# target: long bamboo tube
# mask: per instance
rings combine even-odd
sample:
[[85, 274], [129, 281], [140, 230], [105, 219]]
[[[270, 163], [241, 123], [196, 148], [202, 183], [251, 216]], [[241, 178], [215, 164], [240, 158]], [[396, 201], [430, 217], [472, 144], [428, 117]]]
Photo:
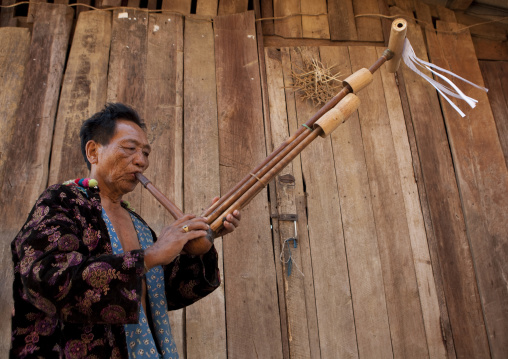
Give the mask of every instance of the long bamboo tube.
[[[275, 150], [259, 165], [251, 172], [247, 175], [232, 189], [207, 210], [202, 214], [212, 221], [218, 218], [222, 213], [245, 193], [253, 185], [261, 178], [270, 171], [273, 166], [280, 161], [297, 146], [302, 141], [312, 132], [307, 128], [312, 128], [315, 123], [326, 113], [341, 101], [345, 97], [353, 91], [346, 81], [343, 89], [322, 107], [303, 125], [291, 136], [285, 141]], [[374, 73], [381, 65], [392, 57], [393, 53], [386, 51], [369, 69], [370, 73]], [[268, 182], [262, 180], [266, 185]]]
[[[354, 91], [346, 82], [343, 89], [322, 107], [300, 128], [274, 151], [260, 164], [225, 195], [204, 212], [203, 216], [207, 218], [207, 222], [213, 232], [219, 231], [227, 215], [241, 209], [265, 187], [269, 181], [285, 167], [307, 146], [318, 136], [322, 133], [322, 129], [318, 127], [312, 130], [313, 125], [326, 113], [336, 105], [347, 95]], [[160, 192], [143, 175], [139, 174], [138, 179], [159, 201], [170, 213], [175, 219], [183, 217], [183, 212]], [[383, 54], [368, 70], [372, 74], [387, 61], [394, 57], [394, 52], [387, 48]], [[200, 241], [205, 240], [206, 236], [193, 241], [191, 254], [203, 254], [200, 250]], [[398, 37], [397, 43], [405, 39]], [[402, 49], [397, 44], [396, 49]], [[207, 249], [210, 244], [206, 243]]]
[[[352, 90], [346, 86], [336, 95], [331, 99], [321, 108], [303, 125], [292, 135], [287, 139], [275, 150], [260, 164], [250, 173], [246, 176], [226, 194], [219, 199], [219, 201], [212, 205], [209, 209], [204, 212], [203, 216], [210, 216], [211, 213], [216, 211], [218, 207], [224, 208], [228, 206], [223, 206], [224, 201], [228, 200], [237, 193], [243, 193], [242, 188], [252, 177], [251, 173], [258, 176], [258, 172], [271, 163], [276, 157], [280, 158], [279, 154], [289, 145], [296, 141], [295, 146], [306, 137], [306, 135], [310, 132], [307, 127], [312, 128], [313, 124], [330, 109], [332, 108]], [[305, 136], [301, 137], [302, 133]]]

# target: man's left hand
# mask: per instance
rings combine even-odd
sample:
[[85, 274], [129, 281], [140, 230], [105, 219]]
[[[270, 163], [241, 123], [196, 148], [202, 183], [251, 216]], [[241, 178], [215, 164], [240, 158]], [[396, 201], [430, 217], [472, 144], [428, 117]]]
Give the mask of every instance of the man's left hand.
[[[215, 238], [223, 236], [232, 232], [238, 227], [241, 219], [241, 215], [240, 211], [236, 210], [231, 214], [228, 214], [223, 222], [223, 227], [219, 231], [215, 233]], [[212, 204], [218, 201], [220, 197], [215, 197], [212, 202]]]

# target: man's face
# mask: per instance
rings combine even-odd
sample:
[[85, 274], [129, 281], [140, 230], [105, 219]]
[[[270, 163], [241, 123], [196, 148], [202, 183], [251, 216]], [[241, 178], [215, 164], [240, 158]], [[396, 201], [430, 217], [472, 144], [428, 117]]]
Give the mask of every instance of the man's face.
[[99, 182], [101, 186], [101, 193], [103, 190], [123, 195], [129, 192], [133, 191], [138, 182], [135, 176], [136, 173], [145, 171], [149, 165], [148, 156], [151, 150], [145, 133], [139, 126], [132, 122], [123, 120], [116, 121], [116, 128], [115, 133], [108, 144], [103, 146], [99, 144], [97, 154], [97, 160], [93, 174]]

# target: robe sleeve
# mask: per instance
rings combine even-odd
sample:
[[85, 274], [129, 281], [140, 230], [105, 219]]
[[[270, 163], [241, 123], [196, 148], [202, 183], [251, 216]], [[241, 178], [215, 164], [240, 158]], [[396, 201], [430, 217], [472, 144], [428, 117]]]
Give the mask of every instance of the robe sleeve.
[[42, 194], [32, 210], [24, 226], [12, 243], [13, 258], [15, 265], [15, 271], [19, 272], [22, 284], [22, 296], [40, 310], [52, 316], [57, 315], [65, 322], [104, 324], [124, 324], [137, 322], [142, 288], [144, 254], [141, 250], [127, 252], [119, 255], [112, 255], [109, 239], [101, 224], [98, 197], [95, 203], [83, 191], [65, 186], [52, 186]]
[[219, 287], [220, 283], [220, 273], [218, 267], [218, 256], [215, 247], [212, 247], [210, 251], [201, 257], [182, 254], [165, 267], [165, 278], [166, 294], [169, 310], [175, 310], [189, 305], [206, 296]]

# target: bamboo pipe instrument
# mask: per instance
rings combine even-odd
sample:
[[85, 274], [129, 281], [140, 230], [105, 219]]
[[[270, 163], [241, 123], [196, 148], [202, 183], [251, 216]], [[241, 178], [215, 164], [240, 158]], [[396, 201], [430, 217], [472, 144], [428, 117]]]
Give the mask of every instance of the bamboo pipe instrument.
[[[185, 249], [188, 254], [203, 254], [203, 248], [210, 246], [204, 240], [213, 241], [213, 233], [219, 231], [227, 215], [241, 209], [264, 188], [273, 177], [277, 174], [319, 135], [325, 137], [348, 118], [359, 107], [359, 100], [354, 94], [372, 82], [372, 74], [376, 71], [386, 62], [390, 72], [395, 72], [399, 67], [405, 35], [407, 30], [407, 22], [403, 19], [396, 19], [392, 24], [389, 45], [380, 58], [368, 69], [364, 68], [356, 72], [343, 81], [344, 88], [321, 108], [301, 127], [275, 150], [259, 165], [239, 182], [236, 186], [223, 196], [207, 210], [203, 214], [211, 228], [212, 233], [205, 237], [194, 240], [186, 245]], [[136, 174], [137, 178], [149, 191], [170, 213], [175, 219], [182, 218], [183, 212], [149, 182], [142, 174]]]

